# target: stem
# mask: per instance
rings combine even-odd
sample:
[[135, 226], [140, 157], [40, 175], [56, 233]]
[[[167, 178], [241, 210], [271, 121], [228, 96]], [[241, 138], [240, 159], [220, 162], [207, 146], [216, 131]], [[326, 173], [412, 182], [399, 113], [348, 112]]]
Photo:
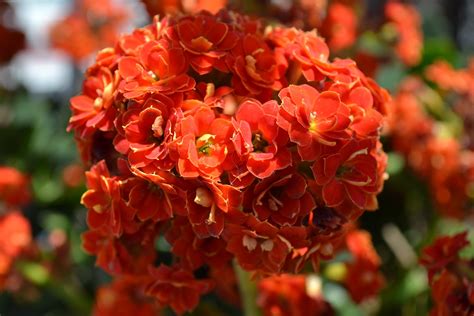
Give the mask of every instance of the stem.
[[251, 280], [250, 273], [241, 268], [237, 261], [234, 261], [234, 269], [237, 278], [243, 305], [244, 313], [245, 316], [262, 316], [261, 312], [256, 303], [257, 301], [257, 290], [255, 281]]

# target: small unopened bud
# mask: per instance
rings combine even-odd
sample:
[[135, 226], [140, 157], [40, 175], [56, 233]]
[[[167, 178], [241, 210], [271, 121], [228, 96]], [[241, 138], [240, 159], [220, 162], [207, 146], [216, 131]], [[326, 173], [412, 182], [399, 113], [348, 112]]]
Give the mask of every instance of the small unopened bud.
[[194, 201], [195, 203], [204, 207], [210, 207], [212, 204], [213, 200], [211, 195], [207, 189], [202, 187], [196, 189], [196, 195]]

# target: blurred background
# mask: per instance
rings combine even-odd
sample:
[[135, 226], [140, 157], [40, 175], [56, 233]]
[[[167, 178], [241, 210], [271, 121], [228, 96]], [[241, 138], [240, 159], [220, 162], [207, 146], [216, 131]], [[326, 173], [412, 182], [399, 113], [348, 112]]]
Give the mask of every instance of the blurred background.
[[[349, 57], [355, 59], [361, 68], [392, 93], [395, 103], [404, 92], [412, 95], [427, 114], [426, 119], [437, 126], [437, 138], [456, 141], [456, 146], [433, 145], [434, 157], [439, 149], [454, 150], [463, 157], [471, 157], [474, 149], [474, 106], [472, 95], [459, 88], [449, 86], [449, 81], [459, 75], [454, 69], [464, 69], [474, 79], [473, 63], [469, 67], [469, 58], [474, 50], [474, 0], [435, 0], [401, 1], [416, 8], [418, 18], [397, 13], [392, 16], [386, 10], [387, 1], [377, 0], [356, 1], [302, 0], [298, 1], [276, 0], [207, 1], [197, 0], [170, 1], [150, 0], [0, 0], [0, 167], [0, 194], [7, 185], [18, 187], [30, 196], [17, 203], [1, 202], [0, 215], [9, 207], [19, 208], [30, 224], [25, 243], [14, 262], [0, 256], [0, 315], [89, 315], [94, 305], [96, 290], [111, 279], [94, 265], [95, 258], [89, 256], [82, 250], [80, 235], [86, 229], [85, 210], [79, 203], [81, 194], [85, 191], [83, 169], [72, 135], [66, 132], [69, 116], [69, 98], [79, 93], [84, 72], [93, 61], [96, 51], [113, 44], [118, 35], [150, 23], [153, 15], [184, 11], [192, 13], [204, 8], [214, 12], [225, 6], [257, 16], [264, 16], [272, 21], [309, 29], [316, 27], [327, 39], [334, 57]], [[379, 210], [364, 214], [359, 226], [371, 232], [374, 244], [383, 262], [382, 271], [386, 279], [386, 286], [377, 299], [360, 305], [350, 299], [344, 287], [331, 282], [335, 271], [329, 262], [323, 273], [328, 282], [323, 295], [333, 305], [338, 315], [426, 315], [432, 304], [425, 270], [417, 265], [420, 249], [438, 235], [472, 229], [474, 179], [451, 180], [449, 171], [453, 169], [449, 159], [438, 159], [436, 169], [444, 175], [434, 179], [432, 170], [425, 168], [431, 158], [422, 157], [425, 153], [414, 153], [412, 139], [406, 139], [399, 123], [400, 115], [389, 122], [383, 141], [385, 150], [389, 153], [388, 170], [389, 177], [379, 198]], [[238, 310], [226, 306], [212, 309], [198, 308], [195, 315], [238, 315]], [[351, 10], [351, 14], [330, 15], [332, 3], [341, 3]], [[0, 253], [6, 249], [8, 230], [0, 224]], [[441, 59], [452, 65], [452, 72], [429, 67]], [[452, 172], [467, 175], [474, 164], [471, 160]], [[22, 174], [12, 174], [6, 167], [17, 169]], [[474, 249], [465, 250], [464, 256], [474, 255]]]

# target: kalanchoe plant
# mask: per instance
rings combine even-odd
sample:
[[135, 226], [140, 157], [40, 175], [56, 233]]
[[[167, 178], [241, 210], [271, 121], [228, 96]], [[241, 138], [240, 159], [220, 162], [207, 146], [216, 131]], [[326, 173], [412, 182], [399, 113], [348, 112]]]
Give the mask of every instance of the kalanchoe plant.
[[[228, 266], [233, 259], [239, 267], [260, 276], [299, 272], [309, 261], [317, 268], [321, 259], [331, 259], [349, 226], [366, 210], [375, 210], [385, 177], [386, 158], [379, 139], [389, 97], [388, 93], [360, 71], [351, 59], [329, 60], [329, 48], [316, 31], [305, 32], [292, 28], [266, 26], [263, 21], [228, 11], [221, 11], [215, 15], [205, 12], [190, 16], [155, 18], [152, 24], [120, 37], [114, 46], [100, 51], [95, 62], [86, 72], [82, 93], [72, 98], [69, 130], [74, 132], [82, 158], [90, 170], [86, 173], [88, 190], [81, 199], [88, 210], [87, 219], [89, 230], [83, 236], [85, 250], [97, 256], [97, 265], [118, 278], [141, 289], [139, 294], [179, 313], [194, 309], [201, 295], [219, 287], [215, 271]], [[163, 237], [171, 244], [172, 261], [156, 255], [155, 239]]]

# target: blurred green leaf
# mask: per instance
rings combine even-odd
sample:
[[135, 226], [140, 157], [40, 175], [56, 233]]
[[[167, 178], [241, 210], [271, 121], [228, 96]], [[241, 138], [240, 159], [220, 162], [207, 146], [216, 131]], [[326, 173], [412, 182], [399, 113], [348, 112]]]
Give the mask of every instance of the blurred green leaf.
[[49, 281], [50, 277], [48, 270], [43, 266], [37, 263], [33, 262], [20, 261], [17, 264], [18, 269], [25, 278], [31, 282], [37, 285], [45, 285]]
[[353, 302], [348, 293], [346, 289], [340, 285], [332, 282], [325, 282], [323, 285], [323, 291], [325, 299], [330, 303], [337, 313], [337, 315], [344, 316], [362, 316], [364, 315], [358, 306]]
[[405, 165], [405, 160], [402, 155], [399, 154], [395, 152], [389, 152], [388, 155], [388, 163], [387, 168], [386, 170], [389, 175], [394, 175], [400, 173], [403, 169]]
[[382, 66], [377, 73], [376, 77], [376, 81], [377, 81], [379, 85], [391, 91], [395, 91], [400, 83], [406, 76], [406, 70], [404, 66], [399, 62], [394, 61], [388, 64]]
[[410, 300], [428, 290], [428, 282], [426, 272], [424, 268], [420, 267], [416, 267], [407, 271], [395, 284], [389, 284], [387, 288], [383, 293], [383, 298], [384, 302], [388, 305], [398, 305], [402, 304], [407, 301]]

